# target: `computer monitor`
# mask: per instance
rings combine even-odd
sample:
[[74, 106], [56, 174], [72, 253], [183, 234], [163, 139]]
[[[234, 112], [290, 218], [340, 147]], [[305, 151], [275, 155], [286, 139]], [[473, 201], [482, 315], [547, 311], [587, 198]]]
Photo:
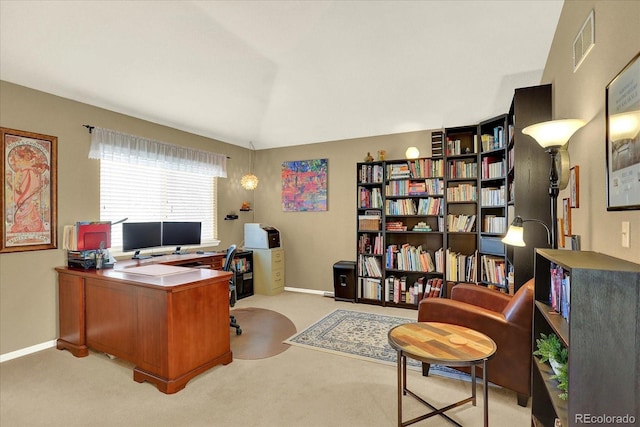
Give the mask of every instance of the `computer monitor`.
[[201, 222], [162, 222], [162, 246], [177, 246], [175, 253], [181, 253], [180, 246], [187, 245], [199, 245], [201, 242]]
[[122, 224], [123, 248], [123, 252], [133, 251], [137, 251], [136, 255], [134, 255], [134, 258], [139, 258], [137, 255], [140, 249], [158, 247], [162, 246], [162, 222], [126, 222]]

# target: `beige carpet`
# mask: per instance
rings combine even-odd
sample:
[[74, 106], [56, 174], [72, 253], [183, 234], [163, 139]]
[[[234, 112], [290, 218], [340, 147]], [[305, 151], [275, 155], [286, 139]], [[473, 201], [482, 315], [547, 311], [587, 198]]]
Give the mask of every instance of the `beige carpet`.
[[[291, 348], [272, 357], [256, 360], [235, 359], [229, 365], [215, 367], [191, 380], [184, 390], [172, 395], [161, 394], [152, 384], [134, 382], [130, 364], [93, 353], [86, 358], [75, 358], [69, 352], [50, 349], [0, 364], [0, 423], [1, 427], [76, 426], [125, 426], [290, 427], [360, 427], [389, 427], [397, 424], [396, 367], [296, 347]], [[257, 307], [278, 312], [290, 319], [300, 331], [338, 307], [402, 317], [416, 317], [417, 311], [340, 302], [321, 296], [290, 292], [272, 296], [252, 296], [238, 301], [236, 308]], [[407, 375], [410, 388], [442, 406], [465, 397], [469, 392], [469, 383], [435, 376], [424, 378], [419, 372], [409, 371]], [[518, 407], [514, 392], [491, 387], [489, 391], [490, 426], [495, 427], [530, 427], [530, 408]], [[477, 406], [465, 405], [452, 411], [448, 414], [466, 427], [482, 426], [482, 398]], [[409, 397], [404, 398], [407, 419], [423, 412], [423, 407]], [[435, 418], [416, 424], [416, 427], [449, 426], [442, 419]]]

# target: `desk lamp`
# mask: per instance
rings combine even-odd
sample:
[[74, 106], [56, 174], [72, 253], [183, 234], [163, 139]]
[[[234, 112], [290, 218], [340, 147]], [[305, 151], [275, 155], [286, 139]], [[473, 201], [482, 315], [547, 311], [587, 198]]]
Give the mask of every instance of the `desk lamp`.
[[557, 200], [560, 188], [561, 189], [567, 186], [565, 181], [562, 186], [559, 173], [568, 174], [569, 162], [568, 151], [563, 148], [568, 141], [575, 132], [586, 124], [584, 121], [576, 119], [566, 119], [543, 122], [523, 128], [522, 133], [532, 137], [550, 154], [551, 159], [549, 195], [551, 199], [551, 231], [550, 244], [552, 248], [558, 249], [557, 238], [558, 229], [557, 220]]

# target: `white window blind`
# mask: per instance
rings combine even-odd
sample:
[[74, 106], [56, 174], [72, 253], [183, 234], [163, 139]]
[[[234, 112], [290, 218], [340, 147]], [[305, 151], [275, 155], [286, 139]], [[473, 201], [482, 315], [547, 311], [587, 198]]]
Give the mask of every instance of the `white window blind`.
[[[216, 208], [217, 178], [200, 174], [118, 162], [102, 159], [100, 166], [100, 186], [101, 220], [114, 222], [128, 217], [128, 222], [169, 221], [198, 221], [202, 223], [202, 231], [201, 242], [203, 246], [217, 244]], [[114, 253], [122, 250], [122, 225], [119, 224], [112, 226], [111, 246]]]

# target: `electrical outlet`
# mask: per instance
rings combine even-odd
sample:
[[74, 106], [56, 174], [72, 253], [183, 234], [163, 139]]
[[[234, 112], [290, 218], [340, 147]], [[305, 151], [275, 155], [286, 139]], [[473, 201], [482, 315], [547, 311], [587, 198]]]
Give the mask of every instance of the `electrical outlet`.
[[622, 224], [622, 230], [621, 235], [622, 239], [621, 244], [622, 242], [622, 247], [627, 248], [631, 247], [630, 246], [630, 223], [627, 221], [623, 221]]

